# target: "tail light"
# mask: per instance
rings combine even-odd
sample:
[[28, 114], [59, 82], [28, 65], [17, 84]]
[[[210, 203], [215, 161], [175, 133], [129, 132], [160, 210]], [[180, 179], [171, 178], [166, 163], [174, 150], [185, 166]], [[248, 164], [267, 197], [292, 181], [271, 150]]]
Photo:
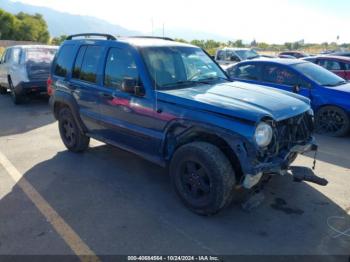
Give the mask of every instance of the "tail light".
[[54, 91], [54, 90], [52, 86], [52, 82], [53, 82], [50, 76], [47, 80], [47, 92], [50, 97], [53, 93]]

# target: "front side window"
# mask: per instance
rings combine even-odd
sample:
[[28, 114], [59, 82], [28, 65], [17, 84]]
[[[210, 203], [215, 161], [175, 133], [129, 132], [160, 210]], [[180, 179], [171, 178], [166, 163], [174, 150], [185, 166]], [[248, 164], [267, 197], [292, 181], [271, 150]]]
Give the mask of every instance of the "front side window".
[[253, 59], [259, 57], [259, 55], [256, 51], [252, 50], [237, 50], [236, 52], [241, 59], [244, 60]]
[[225, 60], [225, 51], [223, 50], [219, 50], [217, 54], [217, 60]]
[[104, 86], [109, 87], [121, 89], [122, 82], [124, 78], [133, 79], [139, 82], [138, 72], [135, 61], [131, 53], [128, 51], [116, 48], [111, 48], [108, 53], [105, 70], [104, 79]]
[[253, 64], [247, 64], [249, 65], [244, 65], [238, 66], [234, 72], [234, 76], [238, 78], [252, 80], [258, 80], [259, 78], [260, 71], [258, 66]]
[[146, 47], [141, 50], [142, 55], [151, 77], [153, 80], [157, 88], [161, 89], [172, 88], [176, 88], [188, 86], [192, 86], [203, 81], [220, 81], [227, 80], [226, 76], [222, 71], [211, 59], [208, 55], [199, 48], [191, 47], [182, 47]]
[[265, 65], [263, 71], [263, 80], [267, 82], [290, 86], [299, 85], [298, 76], [293, 72], [287, 68], [277, 65]]
[[232, 51], [227, 51], [226, 57], [228, 58], [226, 60], [235, 62], [239, 62], [241, 59]]
[[18, 64], [20, 61], [21, 49], [19, 48], [14, 48], [12, 52], [12, 54], [11, 61]]
[[324, 59], [319, 61], [319, 65], [320, 65], [328, 70], [334, 71], [337, 70], [341, 70], [341, 64], [339, 62], [332, 60], [328, 60]]
[[304, 75], [318, 84], [324, 86], [336, 86], [341, 85], [345, 83], [344, 79], [338, 76], [333, 73], [322, 67], [309, 62], [304, 62], [306, 63], [300, 63], [292, 65], [296, 71], [297, 70], [300, 73]]
[[81, 68], [78, 78], [81, 80], [92, 83], [96, 83], [97, 81], [97, 74], [98, 66], [102, 54], [103, 48], [99, 46], [87, 46], [85, 52], [84, 56], [82, 61]]

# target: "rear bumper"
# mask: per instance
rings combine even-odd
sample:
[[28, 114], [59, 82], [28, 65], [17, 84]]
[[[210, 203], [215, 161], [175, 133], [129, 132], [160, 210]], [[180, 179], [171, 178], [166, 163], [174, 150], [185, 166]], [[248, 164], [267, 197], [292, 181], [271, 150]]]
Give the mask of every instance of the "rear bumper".
[[21, 95], [25, 95], [33, 93], [41, 93], [46, 94], [47, 92], [47, 85], [46, 80], [35, 80], [37, 81], [21, 82], [15, 87], [15, 90], [16, 94]]

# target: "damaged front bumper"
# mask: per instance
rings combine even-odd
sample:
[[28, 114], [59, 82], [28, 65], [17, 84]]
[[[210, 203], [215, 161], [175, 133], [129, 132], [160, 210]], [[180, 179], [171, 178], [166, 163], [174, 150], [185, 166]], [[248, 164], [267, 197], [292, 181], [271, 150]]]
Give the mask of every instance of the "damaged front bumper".
[[289, 167], [291, 154], [303, 154], [309, 152], [317, 152], [318, 147], [313, 138], [306, 143], [300, 145], [296, 145], [291, 148], [288, 153], [287, 153], [282, 156], [276, 157], [271, 160], [267, 162], [262, 163], [258, 163], [255, 165], [246, 166], [242, 166], [243, 171], [244, 175], [242, 182], [242, 187], [249, 189], [253, 187], [259, 183], [263, 175], [269, 174], [273, 175], [274, 174], [284, 175], [288, 173], [292, 174], [296, 181], [307, 181], [315, 183], [323, 186], [327, 185], [328, 181], [324, 179], [320, 178], [316, 176], [311, 168], [305, 167]]

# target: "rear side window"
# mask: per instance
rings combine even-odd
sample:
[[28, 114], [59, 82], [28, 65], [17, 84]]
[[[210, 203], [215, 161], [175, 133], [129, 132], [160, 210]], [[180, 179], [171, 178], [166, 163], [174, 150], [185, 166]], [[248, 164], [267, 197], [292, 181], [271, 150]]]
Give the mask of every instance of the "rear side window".
[[[74, 77], [87, 82], [96, 83], [97, 81], [97, 76], [98, 66], [102, 54], [103, 48], [99, 46], [87, 46], [85, 47], [81, 47], [78, 54], [74, 68]], [[81, 63], [81, 65], [78, 64]]]
[[77, 78], [78, 79], [80, 77], [81, 69], [82, 64], [84, 56], [87, 46], [82, 46], [79, 50], [75, 63], [72, 75], [73, 78]]
[[108, 87], [117, 88], [121, 88], [122, 80], [125, 78], [132, 78], [139, 82], [138, 76], [138, 72], [135, 61], [131, 53], [127, 51], [116, 48], [110, 48], [107, 58], [104, 79], [104, 85]]
[[11, 56], [12, 50], [13, 49], [7, 49], [7, 50], [5, 54], [4, 61], [5, 63], [9, 62]]
[[250, 80], [258, 80], [259, 78], [260, 71], [259, 69], [260, 67], [256, 65], [252, 64], [247, 64], [249, 65], [244, 65], [238, 66], [234, 72], [234, 77]]
[[300, 82], [298, 77], [295, 73], [288, 69], [287, 68], [273, 65], [267, 65], [264, 67], [263, 74], [263, 81], [279, 84], [291, 86], [297, 85], [301, 84], [298, 82]]
[[73, 45], [66, 45], [62, 47], [61, 48], [59, 52], [55, 63], [54, 70], [54, 75], [62, 77], [66, 77], [68, 72], [70, 69], [72, 65], [74, 57], [74, 50]]

